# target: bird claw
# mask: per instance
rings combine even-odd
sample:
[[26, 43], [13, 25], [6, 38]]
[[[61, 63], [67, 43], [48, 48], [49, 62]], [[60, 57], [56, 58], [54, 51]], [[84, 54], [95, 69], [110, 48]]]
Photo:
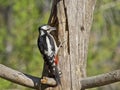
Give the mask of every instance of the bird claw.
[[41, 83], [46, 84], [46, 82], [49, 80], [45, 77], [44, 76], [41, 80]]

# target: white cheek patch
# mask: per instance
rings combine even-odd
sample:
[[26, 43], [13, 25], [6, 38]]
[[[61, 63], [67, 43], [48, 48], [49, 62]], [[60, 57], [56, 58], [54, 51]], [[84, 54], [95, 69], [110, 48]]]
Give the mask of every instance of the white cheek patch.
[[42, 30], [41, 32], [41, 36], [45, 34]]

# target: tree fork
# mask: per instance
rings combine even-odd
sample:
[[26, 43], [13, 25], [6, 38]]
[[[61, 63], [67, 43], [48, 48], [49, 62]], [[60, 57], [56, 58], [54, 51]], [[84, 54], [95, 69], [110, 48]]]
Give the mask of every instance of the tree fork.
[[[47, 81], [45, 83], [41, 82], [40, 83], [41, 78], [33, 76], [26, 74], [23, 73], [12, 69], [1, 64], [0, 65], [0, 77], [12, 82], [13, 82], [17, 84], [22, 85], [27, 87], [36, 89], [38, 90], [40, 88], [39, 85], [40, 84], [45, 84], [51, 86], [55, 87], [54, 86], [56, 85], [56, 81], [52, 78], [50, 78], [46, 77]], [[83, 78], [79, 81], [81, 84], [81, 88], [84, 89], [92, 88], [105, 85], [113, 83], [118, 82], [120, 81], [120, 70], [116, 70], [111, 72], [103, 74], [102, 74], [95, 76], [94, 76]]]
[[[77, 90], [81, 88], [81, 84], [79, 81], [84, 77], [86, 77], [86, 69], [87, 51], [89, 38], [89, 34], [92, 23], [94, 7], [95, 7], [95, 0], [53, 0], [53, 3], [50, 17], [48, 23], [49, 24], [53, 26], [57, 27], [58, 31], [57, 33], [54, 33], [54, 37], [55, 36], [57, 40], [55, 41], [62, 41], [67, 40], [64, 44], [60, 51], [59, 56], [59, 66], [62, 72], [62, 76], [61, 79], [62, 85], [57, 87], [52, 87], [52, 89], [53, 90]], [[51, 88], [47, 88], [50, 89], [51, 89]], [[45, 69], [44, 70], [45, 72]]]
[[[57, 27], [58, 31], [55, 35], [56, 36], [58, 40], [56, 41], [62, 41], [67, 40], [64, 44], [63, 48], [61, 48], [59, 55], [59, 66], [62, 72], [61, 83], [62, 81], [62, 86], [52, 87], [49, 88], [47, 85], [41, 85], [43, 90], [44, 90], [47, 86], [49, 90], [77, 90], [81, 89], [81, 85], [80, 80], [84, 77], [86, 77], [86, 69], [87, 51], [89, 38], [89, 34], [92, 23], [93, 13], [95, 4], [95, 0], [53, 0], [53, 4], [49, 21], [48, 20], [48, 24], [52, 25]], [[41, 76], [49, 76], [49, 75], [46, 69], [46, 65], [44, 65], [43, 75]]]

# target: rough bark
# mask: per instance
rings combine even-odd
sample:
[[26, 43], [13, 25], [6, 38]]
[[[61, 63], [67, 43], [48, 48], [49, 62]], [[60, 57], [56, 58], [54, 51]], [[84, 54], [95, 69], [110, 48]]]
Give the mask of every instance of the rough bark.
[[[63, 46], [60, 51], [59, 56], [60, 62], [59, 66], [63, 74], [62, 75], [61, 80], [62, 84], [61, 86], [51, 87], [49, 87], [45, 90], [77, 90], [95, 87], [104, 85], [119, 81], [120, 81], [120, 70], [119, 70], [105, 74], [100, 75], [86, 78], [86, 67], [87, 53], [89, 37], [89, 34], [92, 22], [93, 13], [95, 4], [95, 0], [63, 0], [57, 1], [59, 0], [54, 0], [53, 5], [51, 12], [50, 18], [48, 22], [49, 25], [55, 26], [59, 29], [58, 30], [57, 34], [55, 34], [57, 41], [61, 41], [59, 42], [65, 41], [64, 45]], [[46, 88], [47, 85], [51, 85], [53, 86], [56, 84], [55, 80], [50, 78], [45, 78], [46, 82], [41, 82], [41, 78], [36, 77], [22, 73], [4, 66], [0, 64], [0, 77], [16, 83], [21, 85], [36, 89], [40, 89], [40, 83], [42, 83], [42, 90]], [[46, 76], [48, 72], [46, 72], [46, 68], [44, 67], [43, 77], [44, 75]]]
[[84, 78], [81, 80], [82, 86], [82, 88], [86, 88], [84, 89], [90, 88], [97, 87], [109, 84], [120, 81], [120, 70], [116, 70], [111, 72], [103, 74], [102, 74], [95, 76]]
[[[80, 82], [81, 78], [85, 77], [86, 75], [86, 66], [87, 54], [87, 50], [89, 38], [90, 26], [91, 28], [93, 13], [95, 4], [95, 0], [54, 0], [49, 21], [48, 24], [55, 26], [58, 28], [58, 32], [56, 33], [55, 34], [57, 41], [61, 42], [64, 41], [66, 42], [64, 44], [60, 51], [59, 56], [59, 66], [62, 72], [62, 76], [61, 79], [62, 85], [60, 86], [48, 88], [50, 90], [77, 90], [81, 89], [81, 84]], [[45, 71], [47, 71], [45, 65], [44, 66], [43, 75], [41, 76], [47, 76], [48, 74], [49, 73]], [[44, 90], [47, 86], [42, 84], [42, 90]]]
[[81, 88], [80, 79], [86, 76], [86, 68], [87, 50], [89, 38], [89, 34], [92, 22], [93, 13], [95, 4], [95, 0], [54, 0], [50, 18], [48, 23], [53, 26], [55, 26], [58, 28], [58, 32], [55, 37], [59, 37], [57, 41], [63, 42], [61, 41], [66, 41], [63, 46], [59, 54], [59, 59], [60, 61], [59, 66], [63, 74], [62, 75], [61, 82], [62, 80], [62, 85], [58, 87], [52, 88], [52, 90], [62, 90], [60, 89], [67, 90], [78, 90]]

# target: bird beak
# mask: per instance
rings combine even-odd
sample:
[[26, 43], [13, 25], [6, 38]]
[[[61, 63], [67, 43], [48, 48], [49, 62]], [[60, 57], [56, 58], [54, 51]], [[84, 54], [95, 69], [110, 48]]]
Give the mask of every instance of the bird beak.
[[50, 29], [51, 31], [56, 30], [56, 27], [50, 27]]

